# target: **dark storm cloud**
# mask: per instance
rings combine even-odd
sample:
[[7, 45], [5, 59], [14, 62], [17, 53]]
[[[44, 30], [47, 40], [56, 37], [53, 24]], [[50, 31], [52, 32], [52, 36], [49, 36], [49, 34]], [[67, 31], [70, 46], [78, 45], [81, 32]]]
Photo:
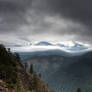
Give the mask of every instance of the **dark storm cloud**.
[[[32, 0], [34, 1], [30, 0], [0, 0], [0, 17], [2, 18], [3, 22], [3, 23], [1, 22], [2, 24], [5, 23], [11, 24], [14, 23], [16, 25], [21, 23], [25, 23], [25, 21], [26, 21], [24, 17], [25, 17], [24, 15], [27, 10], [28, 9], [34, 8], [33, 9], [37, 8], [37, 12], [38, 11], [42, 13], [48, 13], [54, 15], [58, 14], [67, 18], [70, 18], [81, 22], [89, 26], [90, 25], [92, 24], [92, 11], [91, 13], [92, 7], [92, 0]], [[33, 6], [32, 8], [32, 1], [34, 5]]]
[[[44, 39], [43, 40], [47, 37], [50, 37], [47, 39], [51, 39], [53, 40], [54, 38], [58, 40], [60, 37], [64, 38], [63, 36], [67, 35], [69, 36], [73, 36], [77, 37], [73, 39], [92, 41], [91, 40], [92, 33], [91, 29], [92, 30], [91, 24], [92, 26], [92, 11], [91, 13], [92, 7], [91, 5], [92, 1], [90, 0], [0, 0], [0, 33], [13, 33], [14, 37], [16, 34], [17, 38], [16, 39], [24, 40], [29, 42], [31, 38], [33, 41], [33, 39], [37, 40], [42, 38], [42, 35]], [[39, 34], [39, 38], [38, 36]]]
[[67, 17], [68, 17], [79, 20], [80, 21], [85, 22], [87, 24], [88, 23], [92, 23], [92, 0], [42, 0], [44, 1], [42, 3], [45, 1], [45, 3], [48, 3], [44, 5], [47, 5], [48, 12], [50, 9], [50, 13], [52, 10], [54, 13], [58, 13]]
[[32, 4], [32, 0], [0, 0], [0, 12], [14, 12], [15, 13], [16, 12], [25, 10], [27, 8]]
[[[72, 20], [76, 22], [79, 22], [79, 24], [83, 24], [84, 26], [84, 28], [78, 28], [78, 26], [73, 27], [69, 27], [67, 30], [67, 32], [65, 31], [66, 34], [70, 34], [68, 33], [72, 34], [71, 33], [75, 35], [80, 36], [84, 35], [86, 38], [87, 40], [87, 38], [91, 38], [92, 34], [92, 30], [91, 32], [92, 28], [92, 0], [40, 0], [40, 3], [38, 3], [38, 7], [36, 9], [39, 11], [41, 11], [46, 14], [47, 13], [49, 13], [51, 16], [56, 15], [63, 16], [63, 18]], [[62, 34], [62, 31], [61, 32]]]
[[30, 0], [0, 0], [0, 32], [5, 32], [12, 31], [16, 29], [16, 26], [20, 26], [18, 25], [23, 24], [26, 22], [24, 16], [26, 11], [30, 6], [30, 10], [31, 8], [32, 1]]

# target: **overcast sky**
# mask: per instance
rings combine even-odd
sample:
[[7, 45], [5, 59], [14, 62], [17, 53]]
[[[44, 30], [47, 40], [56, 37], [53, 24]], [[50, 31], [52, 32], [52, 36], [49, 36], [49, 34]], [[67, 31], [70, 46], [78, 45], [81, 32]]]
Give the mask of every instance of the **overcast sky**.
[[92, 0], [0, 0], [0, 41], [3, 42], [3, 41], [8, 43], [17, 44], [25, 44], [34, 43], [38, 41], [53, 41], [57, 42], [70, 40], [75, 41], [79, 41], [91, 44], [92, 42], [92, 5]]

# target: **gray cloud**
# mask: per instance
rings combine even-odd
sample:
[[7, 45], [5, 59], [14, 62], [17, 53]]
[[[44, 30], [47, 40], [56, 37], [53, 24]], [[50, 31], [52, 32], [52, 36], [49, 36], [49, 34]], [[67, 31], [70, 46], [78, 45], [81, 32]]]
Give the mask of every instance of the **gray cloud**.
[[15, 39], [23, 40], [29, 42], [32, 40], [34, 41], [37, 40], [60, 40], [64, 39], [67, 40], [70, 36], [70, 40], [79, 40], [84, 41], [91, 42], [92, 30], [91, 24], [92, 26], [92, 11], [91, 13], [92, 7], [91, 5], [92, 1], [90, 0], [32, 0], [0, 0], [0, 33], [3, 34], [5, 33], [5, 37], [6, 36], [6, 32], [8, 36], [11, 32], [13, 37], [13, 35], [17, 38]]
[[65, 0], [40, 0], [40, 3], [41, 1], [43, 5], [42, 6], [42, 7], [40, 5], [40, 9], [43, 7], [45, 7], [42, 9], [45, 9], [50, 12], [52, 11], [54, 13], [58, 13], [67, 17], [69, 17], [73, 19], [73, 18], [78, 20], [81, 21], [88, 23], [90, 23], [91, 22], [92, 24], [91, 19], [92, 21], [92, 11], [91, 13], [92, 9], [92, 5], [90, 4], [92, 4], [92, 0], [67, 0], [69, 1]]
[[[65, 0], [37, 0], [41, 2], [37, 4], [39, 5], [37, 6], [36, 4], [36, 9], [38, 9], [40, 11], [48, 13], [54, 15], [52, 14], [56, 15], [57, 15], [57, 14], [66, 18], [72, 19], [72, 20], [80, 22], [84, 24], [84, 25], [89, 27], [90, 28], [91, 28], [92, 22], [92, 11], [91, 13], [92, 9], [92, 5], [90, 4], [92, 4], [92, 0], [67, 0], [69, 1]], [[91, 34], [90, 33], [92, 34], [92, 31], [88, 30], [90, 31], [87, 33]]]
[[30, 0], [0, 0], [0, 32], [10, 32], [14, 30], [15, 32], [16, 30], [15, 31], [16, 27], [16, 26], [20, 26], [22, 24], [26, 23], [26, 21], [24, 17], [27, 9], [30, 7], [31, 10], [32, 1]]
[[32, 0], [0, 0], [0, 12], [9, 12], [7, 13], [11, 12], [15, 13], [20, 11], [24, 11], [25, 10], [32, 5]]
[[[92, 5], [92, 0], [67, 0], [69, 1], [65, 0], [39, 0], [36, 2], [40, 2], [36, 4], [36, 7], [34, 4], [35, 9], [40, 12], [44, 14], [48, 14], [52, 16], [55, 15], [60, 17], [61, 15], [61, 19], [63, 17], [64, 19], [68, 19], [72, 20], [75, 25], [71, 26], [69, 26], [65, 29], [62, 31], [62, 28], [60, 32], [62, 36], [62, 33], [69, 34], [69, 35], [71, 34], [78, 35], [75, 37], [79, 37], [76, 39], [80, 38], [82, 41], [83, 39], [88, 41], [91, 40], [92, 33], [91, 29], [92, 31], [92, 26], [91, 28], [92, 22], [92, 7], [91, 3]], [[79, 24], [79, 26], [76, 25], [76, 22], [80, 23]]]

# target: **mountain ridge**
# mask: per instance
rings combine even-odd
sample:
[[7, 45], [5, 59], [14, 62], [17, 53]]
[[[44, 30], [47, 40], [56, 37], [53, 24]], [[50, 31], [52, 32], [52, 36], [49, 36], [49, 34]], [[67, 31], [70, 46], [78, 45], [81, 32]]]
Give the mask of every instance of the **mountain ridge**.
[[63, 87], [64, 91], [65, 92], [74, 92], [77, 88], [81, 88], [83, 92], [87, 92], [85, 91], [91, 92], [92, 90], [89, 86], [91, 86], [92, 84], [92, 77], [91, 79], [92, 75], [91, 73], [92, 69], [92, 51], [89, 51], [79, 56], [65, 57], [67, 56], [57, 55], [46, 55], [48, 56], [44, 55], [38, 56], [35, 55], [30, 58], [25, 60], [24, 62], [33, 63], [35, 66], [36, 70], [39, 74], [39, 71], [46, 82], [47, 81], [49, 86], [51, 87], [49, 88], [53, 88], [56, 92], [60, 92], [62, 89]]
[[39, 46], [47, 46], [54, 45], [49, 42], [43, 41], [41, 42], [39, 42], [34, 45]]

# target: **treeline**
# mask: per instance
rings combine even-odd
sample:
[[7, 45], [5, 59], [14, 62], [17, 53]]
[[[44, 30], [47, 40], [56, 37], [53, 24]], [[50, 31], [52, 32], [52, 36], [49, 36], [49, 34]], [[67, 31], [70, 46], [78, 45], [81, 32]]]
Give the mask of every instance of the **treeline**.
[[28, 72], [32, 74], [34, 74], [35, 73], [33, 64], [30, 64], [30, 67], [26, 61], [24, 64], [24, 69]]
[[11, 86], [14, 86], [17, 82], [17, 73], [16, 62], [15, 62], [17, 58], [16, 55], [17, 54], [12, 54], [8, 48], [8, 50], [2, 45], [0, 45], [0, 79], [1, 79]]
[[[13, 88], [17, 91], [15, 92], [28, 92], [26, 91], [31, 92], [52, 92], [50, 91], [49, 91], [48, 86], [43, 82], [39, 76], [35, 73], [33, 64], [30, 64], [30, 67], [28, 71], [27, 70], [27, 64], [25, 63], [24, 67], [21, 63], [21, 61], [18, 53], [11, 53], [10, 48], [6, 49], [3, 45], [0, 44], [0, 80], [2, 80], [6, 83], [9, 88]], [[23, 91], [21, 90], [24, 89]], [[27, 88], [26, 86], [27, 84]], [[23, 80], [24, 79], [26, 80]]]

